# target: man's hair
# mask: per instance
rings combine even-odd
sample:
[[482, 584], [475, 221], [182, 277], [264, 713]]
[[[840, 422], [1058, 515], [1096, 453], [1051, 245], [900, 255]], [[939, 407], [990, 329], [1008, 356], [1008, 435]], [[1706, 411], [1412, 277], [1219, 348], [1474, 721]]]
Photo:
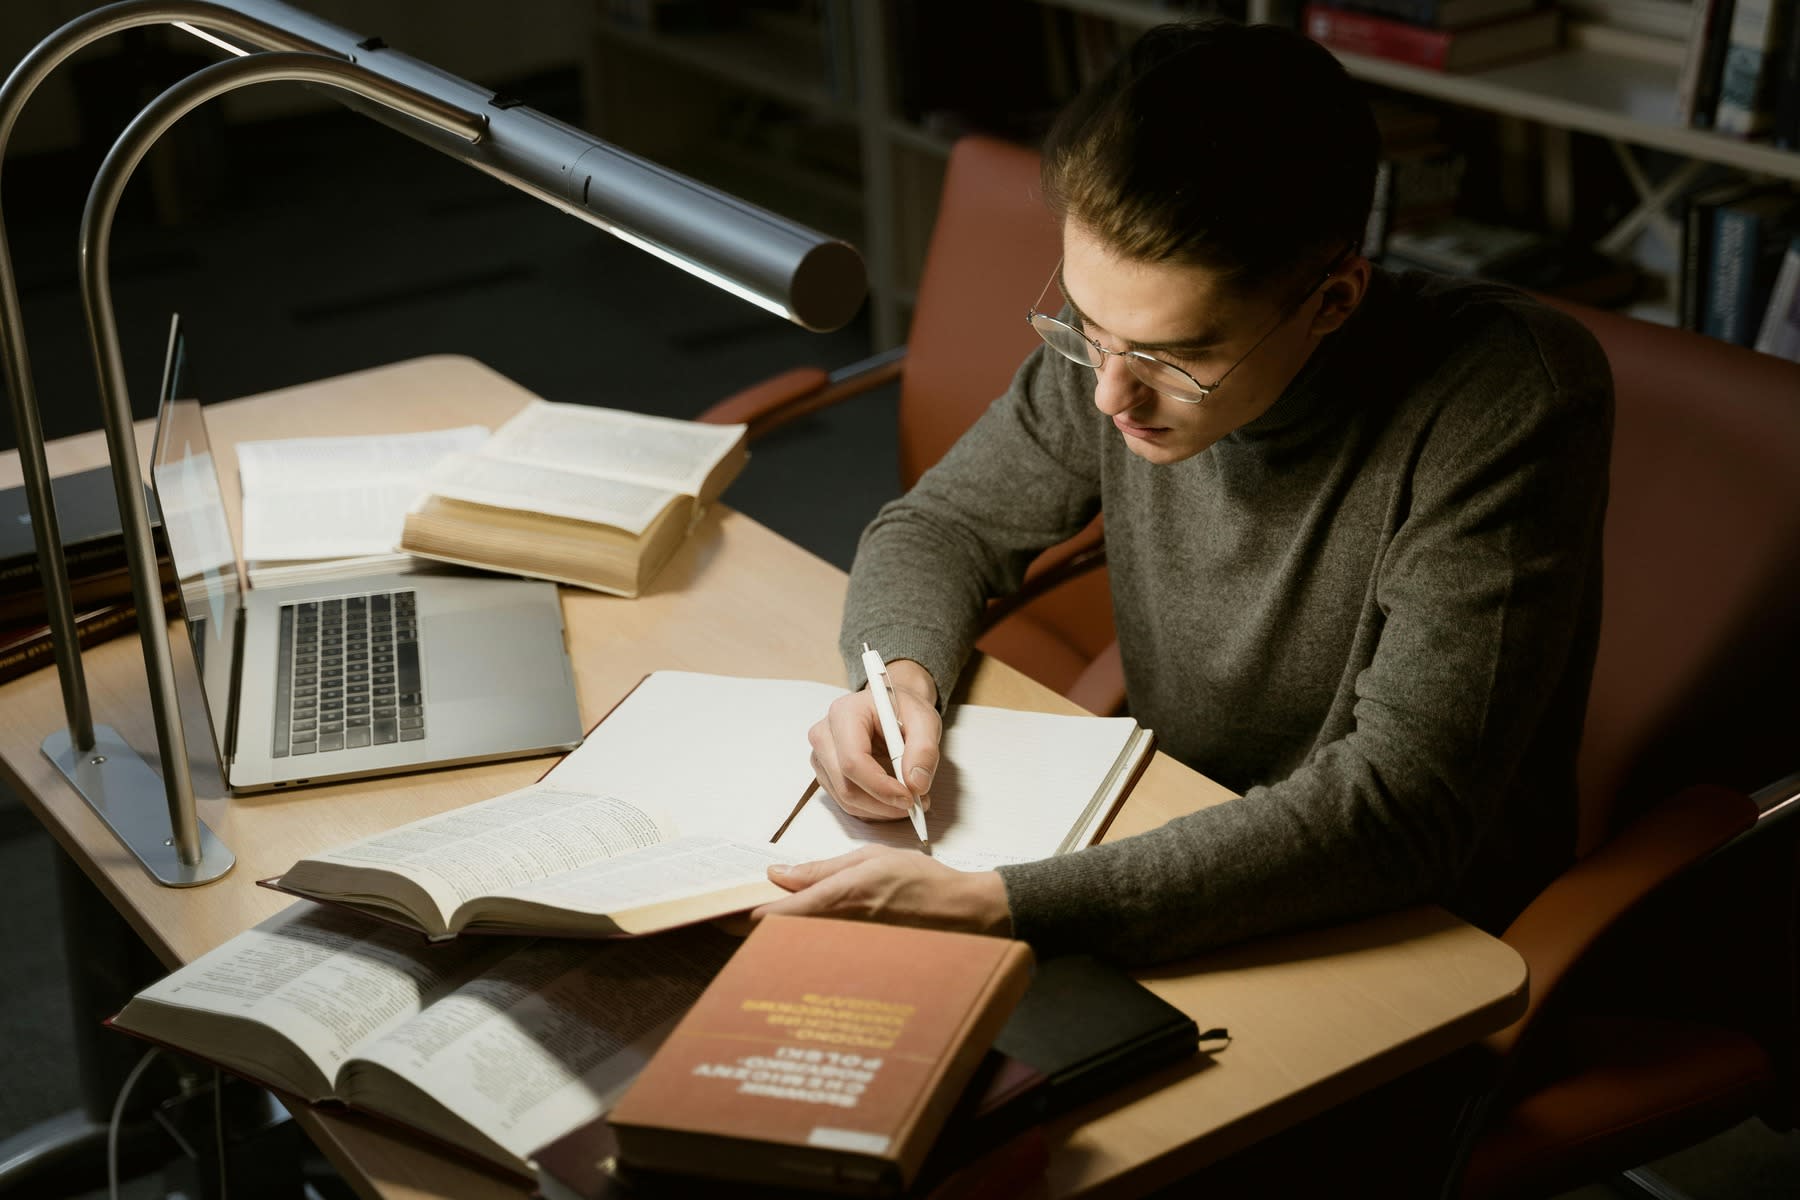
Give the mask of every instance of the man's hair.
[[1159, 26], [1146, 32], [1105, 75], [1087, 88], [1057, 117], [1044, 146], [1042, 176], [1046, 200], [1059, 218], [1077, 220], [1119, 256], [1134, 260], [1199, 265], [1217, 271], [1224, 285], [1243, 296], [1296, 285], [1361, 236], [1368, 218], [1379, 154], [1379, 136], [1369, 104], [1356, 83], [1327, 50], [1293, 31], [1274, 26], [1207, 20]]

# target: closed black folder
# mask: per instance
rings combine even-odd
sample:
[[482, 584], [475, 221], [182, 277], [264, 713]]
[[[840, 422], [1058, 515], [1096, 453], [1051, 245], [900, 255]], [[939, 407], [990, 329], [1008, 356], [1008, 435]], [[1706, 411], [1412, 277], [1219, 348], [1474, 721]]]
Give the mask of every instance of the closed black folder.
[[1113, 965], [1087, 955], [1069, 955], [1042, 961], [1026, 994], [994, 1042], [986, 1086], [975, 1105], [969, 1131], [979, 1144], [991, 1144], [1026, 1126], [1099, 1097], [1156, 1068], [1195, 1053], [1200, 1032], [1194, 1020]]

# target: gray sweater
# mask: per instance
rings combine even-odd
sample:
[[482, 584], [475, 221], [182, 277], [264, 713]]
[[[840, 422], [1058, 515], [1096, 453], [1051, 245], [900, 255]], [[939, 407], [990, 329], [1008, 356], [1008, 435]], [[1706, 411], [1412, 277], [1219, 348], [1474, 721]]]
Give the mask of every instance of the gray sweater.
[[855, 687], [863, 641], [925, 665], [947, 697], [974, 641], [984, 600], [1016, 589], [1031, 557], [1105, 511], [1108, 564], [1131, 712], [1171, 755], [1243, 795], [1138, 836], [1050, 860], [1001, 868], [1016, 933], [1044, 954], [1087, 949], [1136, 963], [1173, 958], [1236, 939], [1432, 901], [1495, 931], [1571, 858], [1575, 825], [1574, 761], [1595, 651], [1611, 418], [1611, 378], [1601, 350], [1579, 324], [1508, 289], [1378, 270], [1360, 311], [1324, 343], [1268, 412], [1193, 458], [1161, 468], [1137, 459], [1093, 403], [1094, 373], [1041, 349], [1026, 359], [1009, 390], [907, 495], [883, 508], [864, 534], [852, 574], [841, 641]]

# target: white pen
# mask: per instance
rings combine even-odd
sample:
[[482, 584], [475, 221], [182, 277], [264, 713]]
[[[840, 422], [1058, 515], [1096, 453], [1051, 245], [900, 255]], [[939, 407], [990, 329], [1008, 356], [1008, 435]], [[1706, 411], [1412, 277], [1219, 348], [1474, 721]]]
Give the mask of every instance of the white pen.
[[863, 652], [863, 663], [880, 724], [889, 752], [895, 777], [907, 790], [910, 799], [909, 818], [925, 852], [931, 853], [924, 814], [917, 797], [913, 795], [902, 771], [904, 748], [891, 680], [881, 656], [865, 642]]

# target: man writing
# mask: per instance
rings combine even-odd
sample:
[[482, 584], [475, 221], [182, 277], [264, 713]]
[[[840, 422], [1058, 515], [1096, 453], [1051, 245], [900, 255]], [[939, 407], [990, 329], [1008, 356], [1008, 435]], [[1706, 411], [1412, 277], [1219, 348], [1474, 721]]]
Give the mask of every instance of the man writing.
[[937, 761], [939, 711], [973, 643], [984, 601], [1017, 588], [1029, 559], [1105, 512], [1109, 572], [1132, 712], [1172, 755], [1244, 795], [1133, 838], [995, 872], [958, 872], [917, 854], [868, 850], [771, 874], [796, 894], [759, 912], [807, 912], [1012, 934], [1046, 954], [1086, 949], [1136, 963], [1184, 956], [1226, 941], [1434, 901], [1491, 930], [1503, 925], [1570, 857], [1574, 831], [1574, 761], [1595, 646], [1612, 388], [1603, 355], [1577, 324], [1504, 288], [1378, 270], [1359, 252], [1380, 147], [1367, 101], [1328, 52], [1281, 28], [1204, 23], [1154, 29], [1062, 115], [1044, 147], [1045, 196], [1062, 223], [1061, 309], [1030, 316], [1045, 344], [1024, 362], [1010, 389], [908, 495], [884, 508], [865, 533], [851, 577], [841, 640], [856, 685], [864, 641], [887, 655], [907, 738], [903, 780], [888, 775], [867, 689], [841, 699], [811, 733], [819, 783], [847, 811], [872, 820], [901, 819], [913, 794], [927, 798]]

